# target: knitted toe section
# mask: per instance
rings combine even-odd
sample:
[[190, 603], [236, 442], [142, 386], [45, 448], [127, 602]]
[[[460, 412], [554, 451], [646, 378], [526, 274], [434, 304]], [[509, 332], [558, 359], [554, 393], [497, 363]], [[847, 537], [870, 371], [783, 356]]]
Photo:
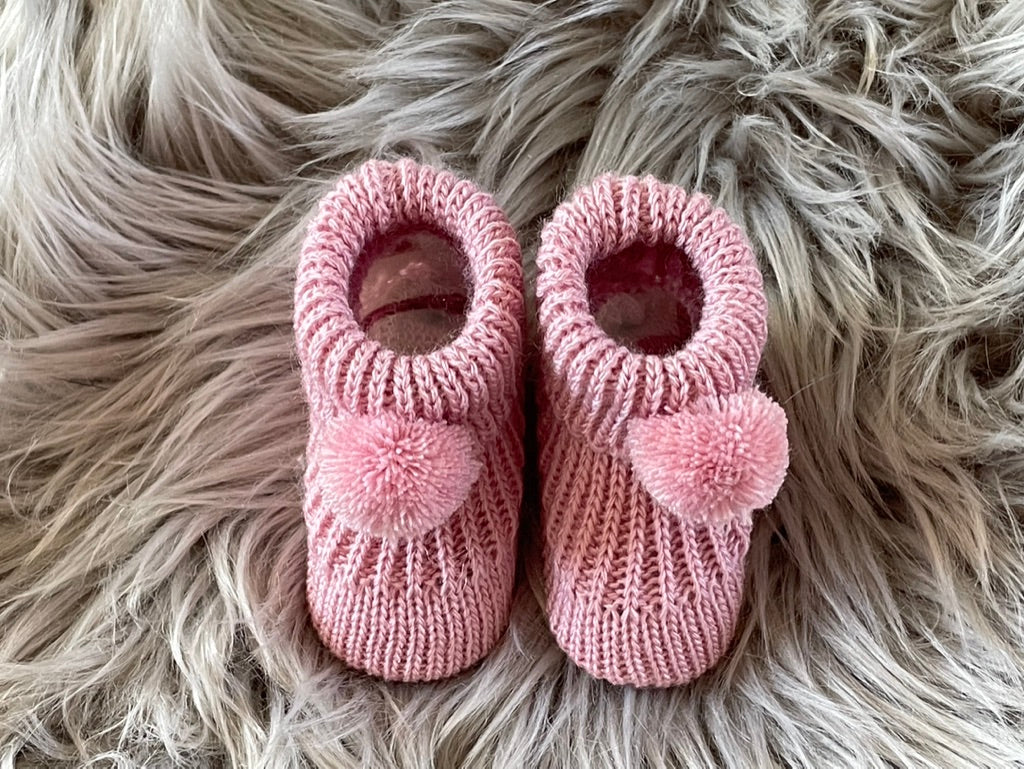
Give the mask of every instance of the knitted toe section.
[[[550, 471], [542, 468], [543, 522], [548, 615], [557, 642], [576, 663], [595, 676], [619, 684], [658, 688], [686, 683], [712, 667], [726, 651], [733, 635], [741, 603], [745, 557], [749, 543], [751, 516], [742, 516], [719, 526], [694, 524], [653, 502], [627, 462], [607, 452], [590, 450], [568, 431], [547, 422], [545, 454], [551, 458]], [[573, 473], [557, 470], [572, 467]]]
[[507, 479], [518, 475], [507, 468], [521, 466], [522, 456], [516, 447], [505, 441], [487, 456], [481, 479], [482, 493], [478, 492], [442, 526], [416, 539], [392, 540], [369, 536], [336, 524], [315, 484], [307, 498], [308, 518], [322, 520], [321, 526], [308, 528], [307, 594], [312, 620], [326, 646], [349, 665], [388, 680], [413, 682], [444, 679], [478, 662], [497, 643], [507, 624], [514, 578], [519, 486]]
[[[298, 268], [295, 292], [295, 338], [311, 425], [306, 455], [304, 511], [308, 534], [307, 595], [312, 621], [326, 646], [349, 665], [391, 680], [424, 681], [451, 676], [476, 662], [494, 646], [507, 623], [514, 579], [515, 545], [522, 486], [521, 364], [524, 316], [520, 255], [515, 236], [502, 211], [487, 194], [449, 173], [410, 162], [373, 162], [342, 178], [322, 201], [311, 223]], [[366, 336], [350, 305], [350, 284], [357, 259], [375, 238], [397, 230], [414, 230], [419, 225], [444, 235], [466, 258], [472, 292], [463, 327], [450, 344], [423, 354], [403, 355]]]

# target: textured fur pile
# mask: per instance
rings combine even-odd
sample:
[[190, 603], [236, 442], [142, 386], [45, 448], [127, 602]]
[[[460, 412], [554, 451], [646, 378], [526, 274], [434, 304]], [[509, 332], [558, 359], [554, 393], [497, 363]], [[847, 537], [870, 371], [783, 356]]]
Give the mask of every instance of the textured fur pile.
[[[6, 0], [0, 17], [0, 767], [126, 766], [881, 767], [1007, 767], [1024, 762], [1024, 73], [1024, 6], [978, 0], [600, 2], [231, 0], [136, 2]], [[603, 171], [652, 173], [715, 196], [746, 229], [765, 272], [772, 314], [763, 386], [787, 409], [793, 460], [785, 487], [753, 535], [746, 610], [731, 656], [695, 685], [670, 691], [634, 691], [601, 684], [575, 669], [556, 648], [540, 616], [536, 510], [528, 499], [521, 589], [509, 635], [477, 671], [451, 683], [390, 686], [347, 671], [321, 648], [306, 615], [300, 482], [304, 418], [290, 325], [293, 276], [303, 227], [333, 177], [369, 156], [402, 154], [449, 166], [497, 193], [533, 256], [539, 223], [571, 187]]]

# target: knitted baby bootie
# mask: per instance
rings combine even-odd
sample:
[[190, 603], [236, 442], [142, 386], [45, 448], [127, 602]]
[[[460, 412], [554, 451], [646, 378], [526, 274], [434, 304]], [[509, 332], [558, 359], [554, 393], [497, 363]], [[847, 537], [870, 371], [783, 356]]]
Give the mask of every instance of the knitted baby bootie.
[[294, 326], [309, 417], [304, 512], [308, 532], [307, 597], [313, 622], [325, 646], [351, 666], [390, 680], [423, 681], [448, 677], [477, 662], [496, 644], [508, 621], [515, 566], [515, 545], [522, 489], [522, 413], [520, 376], [524, 313], [520, 254], [515, 234], [492, 198], [448, 173], [403, 160], [397, 164], [370, 162], [341, 180], [322, 201], [305, 240], [296, 277]]
[[688, 682], [712, 666], [726, 650], [736, 627], [753, 511], [768, 504], [777, 494], [789, 463], [784, 410], [753, 386], [766, 334], [766, 301], [757, 264], [741, 231], [705, 198], [649, 178], [604, 176], [560, 206], [544, 230], [537, 258], [539, 319], [543, 344], [542, 381], [539, 396], [544, 556], [549, 620], [558, 643], [581, 668], [616, 684], [667, 686]]

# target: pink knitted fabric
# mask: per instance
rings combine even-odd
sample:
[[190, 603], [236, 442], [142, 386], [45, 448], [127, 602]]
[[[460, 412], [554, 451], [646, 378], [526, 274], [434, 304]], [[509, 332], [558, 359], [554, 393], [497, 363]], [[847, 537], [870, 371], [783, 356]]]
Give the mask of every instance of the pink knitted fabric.
[[[739, 609], [753, 510], [771, 502], [782, 483], [788, 463], [785, 414], [779, 406], [752, 387], [766, 336], [766, 301], [757, 264], [741, 231], [705, 198], [649, 178], [603, 176], [562, 205], [545, 228], [537, 258], [539, 319], [543, 345], [540, 429], [545, 574], [549, 619], [557, 641], [575, 662], [595, 676], [620, 684], [667, 686], [687, 682], [715, 664], [731, 641]], [[664, 355], [638, 353], [613, 340], [595, 321], [588, 271], [596, 262], [629, 249], [679, 249], [690, 261], [703, 291], [698, 325], [683, 346]]]
[[[521, 359], [524, 313], [520, 254], [515, 235], [501, 210], [489, 196], [451, 174], [405, 160], [398, 163], [370, 162], [341, 180], [323, 200], [307, 234], [297, 274], [294, 325], [309, 416], [304, 513], [308, 531], [307, 594], [312, 620], [326, 646], [351, 666], [391, 680], [422, 681], [449, 677], [478, 661], [495, 645], [507, 624], [515, 569], [515, 545], [522, 489]], [[447, 237], [466, 259], [471, 293], [464, 324], [453, 341], [423, 354], [400, 354], [367, 336], [352, 309], [353, 271], [359, 257], [385, 235], [421, 228]]]

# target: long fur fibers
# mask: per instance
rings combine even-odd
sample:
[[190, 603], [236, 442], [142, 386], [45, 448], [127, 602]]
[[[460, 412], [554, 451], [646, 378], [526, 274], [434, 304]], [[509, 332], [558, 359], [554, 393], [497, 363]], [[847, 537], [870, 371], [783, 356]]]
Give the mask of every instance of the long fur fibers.
[[[1010, 767], [1024, 763], [1024, 6], [978, 0], [668, 1], [323, 0], [8, 0], [0, 5], [0, 767], [670, 767]], [[765, 272], [772, 312], [762, 385], [787, 409], [792, 450], [790, 475], [752, 542], [747, 607], [730, 657], [696, 684], [670, 691], [634, 691], [591, 681], [556, 649], [540, 615], [535, 501], [527, 500], [521, 589], [507, 639], [477, 671], [454, 682], [392, 686], [347, 671], [319, 646], [304, 607], [300, 474], [305, 420], [289, 330], [292, 276], [303, 226], [332, 177], [368, 157], [404, 155], [450, 167], [497, 193], [532, 254], [540, 222], [572, 187], [603, 171], [651, 173], [715, 196], [747, 230]]]

